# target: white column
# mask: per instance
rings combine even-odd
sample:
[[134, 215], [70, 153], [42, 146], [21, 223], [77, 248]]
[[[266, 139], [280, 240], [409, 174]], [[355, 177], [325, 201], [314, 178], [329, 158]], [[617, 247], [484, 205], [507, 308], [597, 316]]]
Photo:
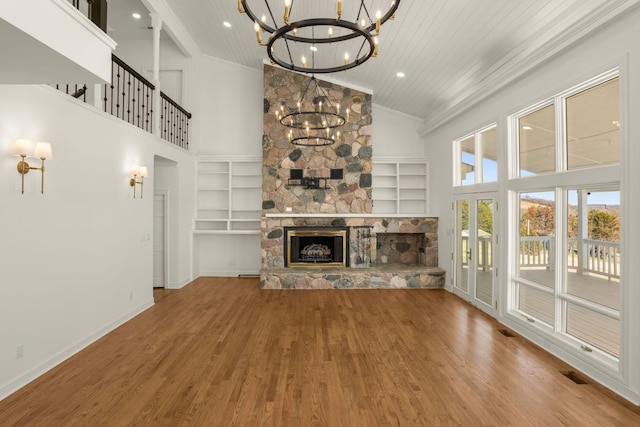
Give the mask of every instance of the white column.
[[483, 182], [483, 146], [482, 141], [483, 133], [476, 133], [474, 140], [475, 156], [475, 176], [474, 174], [475, 179], [475, 183], [479, 183]]
[[160, 37], [162, 26], [162, 19], [158, 13], [152, 12], [150, 15], [152, 20], [153, 38], [153, 76], [152, 81], [155, 86], [153, 101], [153, 109], [154, 113], [153, 118], [153, 133], [160, 136], [160, 114], [161, 116], [160, 107], [160, 84], [159, 80], [160, 64]]
[[577, 190], [578, 199], [577, 203], [578, 213], [578, 220], [577, 243], [578, 257], [577, 274], [583, 274], [584, 270], [586, 269], [589, 255], [587, 246], [583, 241], [588, 238], [588, 203], [587, 198], [588, 194], [586, 190]]

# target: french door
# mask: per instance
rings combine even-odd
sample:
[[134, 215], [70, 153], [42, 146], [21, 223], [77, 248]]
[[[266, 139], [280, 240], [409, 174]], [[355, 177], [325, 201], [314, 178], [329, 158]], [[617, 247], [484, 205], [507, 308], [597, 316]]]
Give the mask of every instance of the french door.
[[454, 244], [454, 258], [455, 267], [453, 292], [491, 315], [496, 315], [495, 275], [496, 247], [497, 240], [494, 232], [495, 226], [495, 194], [478, 194], [456, 196], [454, 206], [455, 223]]

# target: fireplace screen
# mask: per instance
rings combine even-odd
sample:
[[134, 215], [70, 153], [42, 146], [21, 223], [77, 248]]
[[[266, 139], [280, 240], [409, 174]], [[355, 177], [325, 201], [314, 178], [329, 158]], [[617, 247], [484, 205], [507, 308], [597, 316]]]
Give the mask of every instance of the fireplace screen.
[[285, 267], [346, 267], [349, 265], [347, 252], [348, 244], [348, 227], [333, 227], [329, 228], [317, 227], [285, 227], [284, 251], [285, 253]]

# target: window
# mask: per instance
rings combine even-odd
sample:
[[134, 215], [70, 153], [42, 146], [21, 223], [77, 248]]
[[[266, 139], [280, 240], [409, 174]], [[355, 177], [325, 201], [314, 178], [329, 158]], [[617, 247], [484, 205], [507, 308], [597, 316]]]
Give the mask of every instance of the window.
[[567, 221], [566, 231], [567, 235], [567, 263], [564, 270], [565, 284], [562, 296], [569, 301], [566, 316], [566, 333], [588, 343], [613, 356], [619, 356], [619, 348], [620, 274], [621, 255], [620, 248], [620, 193], [618, 189], [595, 190], [589, 188], [567, 189], [566, 205]]
[[620, 248], [621, 230], [619, 107], [619, 84], [616, 69], [533, 106], [511, 117], [512, 129], [511, 140], [515, 141], [516, 152], [511, 154], [513, 177], [508, 183], [516, 202], [512, 207], [511, 245], [515, 246], [510, 284], [512, 297], [509, 304], [510, 313], [519, 315], [540, 326], [540, 330], [563, 341], [578, 344], [585, 352], [608, 366], [614, 366], [620, 355], [621, 266], [623, 261]]
[[619, 90], [618, 77], [566, 98], [566, 123], [567, 166], [568, 170], [619, 163]]
[[555, 262], [554, 252], [555, 244], [555, 195], [554, 191], [521, 193], [519, 197], [519, 220], [518, 259], [515, 278], [518, 284], [517, 289], [517, 307], [523, 314], [542, 321], [550, 325], [554, 324]]
[[[525, 177], [597, 166], [619, 164], [620, 158], [619, 127], [619, 80], [617, 76], [606, 75], [593, 82], [589, 82], [522, 112], [514, 117], [516, 123], [517, 157], [517, 177]], [[558, 140], [557, 129], [562, 128], [562, 140]], [[555, 123], [558, 113], [563, 116], [561, 122]], [[558, 154], [562, 160], [558, 163]]]
[[497, 136], [496, 125], [494, 124], [455, 141], [454, 140], [455, 166], [454, 186], [461, 186], [492, 182], [496, 182], [498, 178], [497, 169]]
[[554, 172], [555, 170], [555, 130], [554, 107], [552, 104], [529, 113], [518, 119], [519, 165], [519, 176], [523, 177]]

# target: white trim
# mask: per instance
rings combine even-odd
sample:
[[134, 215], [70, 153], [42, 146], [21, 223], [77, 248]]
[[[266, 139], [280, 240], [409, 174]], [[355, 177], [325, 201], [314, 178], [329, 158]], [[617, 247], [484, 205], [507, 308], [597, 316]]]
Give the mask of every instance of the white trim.
[[[406, 113], [384, 106], [380, 104], [372, 103], [372, 107], [382, 110], [391, 114], [397, 115], [397, 116], [424, 123], [424, 119], [423, 118]], [[337, 83], [340, 84], [344, 84], [342, 83]]]
[[[163, 254], [163, 268], [164, 272], [163, 283], [163, 288], [168, 288], [170, 274], [169, 273], [170, 268], [169, 263], [170, 259], [169, 254], [170, 243], [169, 224], [170, 219], [169, 216], [169, 201], [170, 193], [168, 189], [155, 189], [155, 182], [154, 185], [154, 196], [163, 196]], [[155, 219], [155, 211], [153, 214]], [[153, 240], [155, 243], [155, 235]]]
[[61, 9], [93, 35], [107, 46], [112, 51], [116, 49], [117, 44], [114, 40], [98, 27], [87, 17], [77, 9], [67, 0], [52, 0], [50, 1]]
[[211, 61], [222, 63], [227, 65], [233, 67], [246, 71], [262, 76], [263, 74], [263, 70], [242, 64], [217, 57], [204, 53], [200, 55], [203, 57], [201, 58]]

